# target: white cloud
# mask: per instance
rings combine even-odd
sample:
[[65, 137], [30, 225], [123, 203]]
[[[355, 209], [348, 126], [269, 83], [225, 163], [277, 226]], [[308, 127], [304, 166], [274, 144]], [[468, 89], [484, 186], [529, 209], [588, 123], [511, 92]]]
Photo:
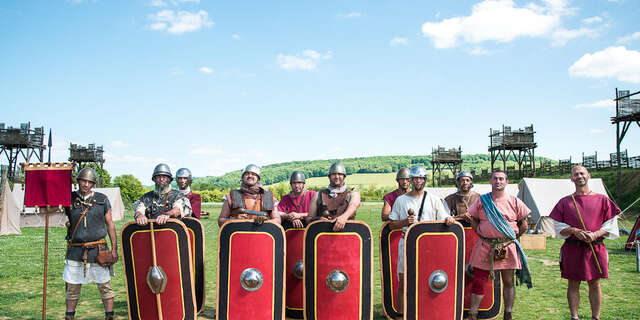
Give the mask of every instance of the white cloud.
[[192, 145], [192, 149], [188, 152], [193, 155], [219, 155], [224, 153], [223, 151], [217, 148], [206, 146]]
[[177, 1], [183, 3], [187, 2], [200, 3], [200, 0], [179, 0]]
[[[444, 19], [439, 22], [427, 22], [422, 25], [422, 34], [432, 40], [436, 48], [448, 48], [455, 47], [463, 43], [477, 44], [488, 41], [503, 42], [510, 42], [523, 37], [548, 37], [552, 39], [555, 45], [561, 45], [574, 38], [587, 35], [592, 36], [598, 35], [592, 29], [584, 28], [573, 30], [562, 29], [562, 17], [575, 14], [576, 9], [568, 7], [567, 1], [561, 0], [543, 0], [543, 5], [539, 5], [532, 2], [518, 7], [513, 0], [486, 0], [473, 5], [470, 16], [460, 16]], [[584, 20], [595, 22], [595, 17]]]
[[617, 43], [624, 44], [640, 39], [640, 31], [632, 34], [626, 35], [622, 37], [617, 40]]
[[600, 100], [595, 102], [575, 105], [574, 108], [614, 108], [616, 104], [614, 100]]
[[114, 140], [110, 142], [110, 146], [113, 147], [117, 148], [128, 147], [132, 145], [127, 143], [126, 143], [120, 140]]
[[147, 26], [153, 30], [165, 30], [172, 34], [179, 34], [196, 31], [204, 27], [211, 27], [214, 23], [209, 17], [207, 12], [203, 10], [196, 12], [180, 11], [176, 12], [172, 10], [165, 9], [153, 15], [149, 15], [149, 19], [154, 22]]
[[238, 34], [233, 34], [232, 37], [233, 39], [238, 40], [242, 37]]
[[613, 46], [592, 54], [588, 53], [583, 56], [571, 65], [569, 69], [569, 74], [576, 77], [599, 78], [614, 78], [621, 81], [636, 83], [640, 83], [640, 52], [626, 49], [624, 46], [614, 47]]
[[150, 6], [157, 7], [166, 7], [167, 5], [167, 3], [162, 0], [153, 0], [150, 2]]
[[602, 18], [598, 16], [593, 16], [595, 17], [586, 18], [581, 20], [582, 22], [586, 24], [590, 24], [599, 23], [603, 21], [603, 19]]
[[358, 18], [362, 16], [363, 15], [359, 12], [350, 12], [352, 13], [341, 14], [337, 14], [336, 17], [341, 18]]
[[389, 43], [390, 46], [397, 46], [406, 45], [408, 44], [408, 40], [407, 38], [399, 37], [394, 37]]
[[215, 71], [211, 68], [207, 67], [202, 67], [198, 69], [201, 73], [207, 74], [211, 74]]
[[333, 52], [329, 51], [324, 55], [314, 50], [304, 50], [301, 55], [292, 55], [278, 54], [276, 61], [280, 68], [290, 71], [293, 70], [316, 70], [319, 60], [326, 60], [332, 58], [332, 53]]

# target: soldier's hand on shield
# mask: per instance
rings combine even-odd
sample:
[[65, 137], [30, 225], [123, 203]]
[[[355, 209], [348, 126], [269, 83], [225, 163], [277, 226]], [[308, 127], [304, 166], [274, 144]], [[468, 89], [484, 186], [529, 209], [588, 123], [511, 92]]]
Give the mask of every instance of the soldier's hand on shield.
[[471, 214], [467, 212], [468, 213], [463, 214], [462, 216], [464, 219], [466, 221], [470, 223], [471, 223], [472, 219], [472, 218]]
[[239, 214], [235, 217], [238, 219], [249, 219], [249, 215], [244, 213], [240, 214]]
[[294, 219], [293, 221], [292, 219], [292, 223], [295, 228], [303, 228], [303, 225], [300, 219]]
[[136, 218], [135, 219], [137, 224], [142, 226], [147, 225], [148, 221], [148, 220], [144, 214], [138, 214]]
[[163, 214], [157, 217], [156, 222], [160, 225], [165, 224], [168, 220], [170, 217], [170, 216], [166, 214]]
[[333, 230], [334, 231], [338, 232], [343, 230], [346, 223], [347, 219], [340, 216], [335, 219]]
[[455, 223], [455, 219], [453, 217], [449, 216], [447, 217], [445, 217], [444, 221], [447, 226], [450, 226], [454, 224]]

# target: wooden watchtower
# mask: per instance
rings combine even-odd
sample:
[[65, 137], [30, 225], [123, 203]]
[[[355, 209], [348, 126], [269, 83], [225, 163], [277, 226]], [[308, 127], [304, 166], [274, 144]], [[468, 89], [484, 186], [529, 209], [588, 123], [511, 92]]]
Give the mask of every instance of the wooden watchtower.
[[[624, 155], [621, 151], [621, 144], [629, 128], [634, 122], [640, 127], [640, 99], [631, 99], [631, 97], [640, 93], [640, 91], [631, 94], [629, 90], [618, 90], [617, 87], [615, 92], [616, 96], [616, 116], [611, 118], [612, 124], [616, 124], [616, 155], [614, 159], [612, 156], [612, 163], [615, 158], [615, 163], [610, 164], [617, 166], [617, 201], [621, 200], [622, 189], [621, 182], [621, 169], [625, 166]], [[628, 167], [630, 161], [626, 160], [626, 166]], [[618, 159], [622, 160], [624, 161], [618, 161]]]
[[76, 144], [71, 143], [69, 148], [70, 152], [69, 161], [74, 161], [79, 164], [77, 165], [78, 171], [83, 168], [91, 165], [92, 163], [98, 175], [98, 181], [96, 185], [98, 187], [104, 187], [104, 182], [103, 175], [104, 153], [103, 146], [97, 146], [94, 144], [89, 144], [87, 147]]
[[437, 172], [438, 178], [438, 185], [440, 185], [442, 180], [442, 170], [450, 170], [454, 178], [461, 169], [462, 160], [461, 155], [462, 151], [461, 146], [447, 150], [443, 147], [438, 146], [438, 147], [432, 149], [432, 158], [431, 162], [432, 166], [432, 184], [435, 188], [436, 184], [436, 180], [435, 177]]
[[19, 128], [7, 127], [6, 129], [4, 123], [0, 123], [0, 155], [3, 154], [7, 157], [8, 164], [7, 173], [7, 177], [10, 181], [19, 182], [21, 175], [21, 171], [18, 165], [21, 162], [29, 163], [32, 157], [36, 158], [38, 162], [43, 162], [43, 152], [46, 147], [44, 143], [44, 127], [31, 128], [30, 122], [25, 123], [21, 123]]
[[[495, 162], [502, 159], [502, 170], [507, 171], [507, 161], [511, 157], [518, 165], [518, 170], [515, 178], [520, 178], [526, 175], [535, 175], [535, 149], [537, 145], [534, 140], [534, 136], [535, 132], [532, 125], [516, 131], [512, 131], [510, 126], [502, 126], [502, 130], [496, 130], [490, 129], [490, 144], [488, 150], [491, 156], [491, 167], [492, 171], [496, 169]], [[515, 174], [512, 171], [511, 175]]]

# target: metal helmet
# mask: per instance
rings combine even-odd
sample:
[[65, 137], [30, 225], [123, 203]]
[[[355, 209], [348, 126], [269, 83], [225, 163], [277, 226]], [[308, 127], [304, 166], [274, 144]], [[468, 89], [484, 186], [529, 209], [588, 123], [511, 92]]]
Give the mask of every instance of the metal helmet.
[[152, 181], [157, 175], [164, 175], [169, 177], [170, 181], [174, 180], [170, 169], [168, 165], [163, 163], [159, 163], [154, 169], [152, 177]]
[[467, 177], [473, 180], [473, 177], [471, 173], [467, 171], [460, 171], [456, 176], [456, 180], [458, 180], [462, 177]]
[[77, 175], [76, 179], [79, 180], [86, 180], [91, 182], [95, 184], [97, 181], [97, 175], [96, 170], [90, 167], [85, 167], [80, 170]]
[[305, 178], [306, 178], [303, 172], [299, 171], [293, 171], [290, 177], [290, 183], [296, 182], [300, 182], [305, 183]]
[[427, 176], [427, 170], [422, 166], [413, 166], [412, 168], [411, 166], [410, 172], [409, 174], [411, 178], [419, 177], [426, 178]]
[[179, 178], [188, 178], [189, 181], [193, 180], [192, 179], [192, 175], [191, 171], [187, 168], [181, 168], [177, 170], [176, 175], [176, 179]]
[[403, 178], [406, 179], [410, 178], [410, 172], [408, 168], [404, 167], [403, 167], [399, 169], [396, 175], [396, 180], [399, 179]]
[[329, 175], [336, 173], [345, 175], [346, 176], [347, 174], [345, 166], [340, 162], [336, 162], [332, 164], [329, 169], [328, 174]]
[[246, 172], [251, 172], [257, 175], [260, 180], [261, 174], [261, 168], [258, 166], [254, 164], [248, 164], [243, 170], [241, 174], [242, 177]]

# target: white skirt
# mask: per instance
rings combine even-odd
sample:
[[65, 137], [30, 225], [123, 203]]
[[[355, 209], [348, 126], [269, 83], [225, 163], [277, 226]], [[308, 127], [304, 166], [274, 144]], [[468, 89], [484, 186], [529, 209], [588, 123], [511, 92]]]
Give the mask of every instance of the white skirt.
[[86, 284], [91, 282], [102, 283], [110, 282], [110, 276], [114, 275], [112, 267], [103, 267], [96, 263], [87, 263], [86, 277], [83, 268], [83, 263], [81, 262], [70, 260], [65, 260], [65, 265], [62, 278], [65, 282], [72, 284]]

